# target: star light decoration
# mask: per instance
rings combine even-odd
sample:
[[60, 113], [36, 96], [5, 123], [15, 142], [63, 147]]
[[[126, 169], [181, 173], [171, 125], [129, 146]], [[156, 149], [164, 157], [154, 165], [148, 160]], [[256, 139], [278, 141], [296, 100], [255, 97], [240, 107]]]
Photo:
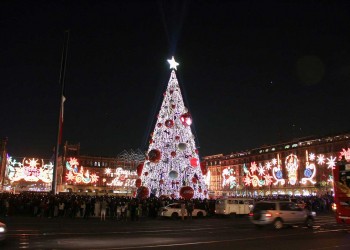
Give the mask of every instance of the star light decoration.
[[174, 56], [172, 56], [172, 59], [169, 59], [167, 60], [170, 65], [170, 69], [174, 69], [177, 70], [177, 66], [180, 64], [176, 62], [174, 58]]

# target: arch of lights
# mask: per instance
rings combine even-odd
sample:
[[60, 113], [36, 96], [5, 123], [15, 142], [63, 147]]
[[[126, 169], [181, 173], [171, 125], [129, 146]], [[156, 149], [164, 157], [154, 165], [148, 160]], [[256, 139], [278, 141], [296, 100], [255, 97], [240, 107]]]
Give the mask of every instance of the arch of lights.
[[7, 157], [6, 176], [11, 182], [21, 181], [22, 180], [30, 182], [36, 182], [41, 181], [45, 183], [51, 183], [53, 176], [53, 163], [45, 164], [43, 159], [31, 158], [25, 158], [21, 161], [17, 161], [11, 157]]
[[[245, 186], [258, 187], [282, 185], [288, 184], [294, 186], [297, 184], [316, 184], [316, 178], [317, 166], [322, 167], [326, 167], [330, 172], [327, 178], [327, 182], [332, 182], [333, 178], [331, 174], [331, 169], [335, 166], [337, 160], [339, 160], [344, 156], [346, 160], [350, 160], [350, 148], [346, 149], [342, 149], [338, 158], [332, 155], [325, 156], [324, 154], [316, 154], [307, 150], [305, 152], [305, 164], [301, 165], [297, 155], [293, 154], [289, 154], [285, 159], [284, 166], [279, 154], [276, 155], [276, 158], [263, 162], [258, 162], [260, 163], [253, 162], [243, 165], [244, 177], [243, 181]], [[297, 175], [302, 172], [301, 176]], [[303, 171], [297, 171], [301, 169]]]

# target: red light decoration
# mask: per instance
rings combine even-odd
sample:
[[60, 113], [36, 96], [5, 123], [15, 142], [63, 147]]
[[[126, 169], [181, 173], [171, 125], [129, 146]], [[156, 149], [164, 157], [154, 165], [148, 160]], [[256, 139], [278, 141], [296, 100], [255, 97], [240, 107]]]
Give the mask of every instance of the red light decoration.
[[187, 200], [192, 199], [194, 195], [194, 191], [192, 187], [189, 186], [185, 186], [181, 188], [180, 191], [180, 196], [183, 198]]
[[199, 160], [196, 158], [191, 158], [190, 161], [190, 165], [193, 167], [197, 167], [199, 164]]
[[168, 128], [172, 128], [174, 125], [174, 124], [173, 120], [166, 120], [165, 122], [165, 126]]
[[201, 162], [200, 164], [201, 170], [203, 175], [206, 175], [208, 171], [206, 164], [206, 162]]
[[148, 156], [150, 162], [154, 163], [158, 163], [161, 157], [161, 152], [157, 149], [153, 149], [149, 151]]
[[192, 118], [189, 112], [188, 112], [184, 114], [183, 113], [180, 117], [180, 120], [184, 126], [190, 126], [192, 123]]
[[145, 164], [141, 163], [137, 166], [137, 175], [140, 176], [141, 176], [144, 165]]
[[192, 179], [192, 183], [196, 184], [197, 182], [197, 178], [193, 177]]
[[145, 199], [149, 197], [149, 189], [147, 187], [143, 186], [142, 186], [138, 188], [137, 192], [137, 194], [138, 192], [137, 197], [141, 199]]

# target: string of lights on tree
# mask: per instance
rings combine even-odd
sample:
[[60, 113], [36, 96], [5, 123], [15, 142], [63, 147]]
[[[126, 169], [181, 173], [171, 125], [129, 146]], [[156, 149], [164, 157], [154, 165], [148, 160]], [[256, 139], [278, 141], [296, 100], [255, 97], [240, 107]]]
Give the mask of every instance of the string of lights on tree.
[[170, 196], [174, 198], [182, 197], [187, 199], [194, 198], [203, 198], [207, 197], [207, 185], [204, 175], [208, 174], [205, 166], [199, 162], [198, 150], [196, 147], [194, 137], [191, 130], [192, 119], [190, 114], [184, 104], [181, 92], [175, 72], [177, 68], [178, 64], [173, 58], [167, 61], [170, 63], [171, 74], [164, 97], [154, 130], [150, 138], [146, 161], [138, 166], [137, 171], [140, 177], [136, 182], [136, 187], [138, 187], [138, 195], [142, 197], [153, 195], [157, 197], [164, 196]]

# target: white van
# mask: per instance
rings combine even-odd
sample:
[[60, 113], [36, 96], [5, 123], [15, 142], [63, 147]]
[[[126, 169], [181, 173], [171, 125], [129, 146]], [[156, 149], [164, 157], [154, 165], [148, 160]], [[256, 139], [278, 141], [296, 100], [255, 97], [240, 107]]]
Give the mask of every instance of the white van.
[[248, 215], [251, 211], [253, 209], [254, 203], [254, 199], [250, 198], [232, 198], [226, 197], [228, 198], [221, 198], [216, 200], [215, 207], [215, 214], [218, 215]]

